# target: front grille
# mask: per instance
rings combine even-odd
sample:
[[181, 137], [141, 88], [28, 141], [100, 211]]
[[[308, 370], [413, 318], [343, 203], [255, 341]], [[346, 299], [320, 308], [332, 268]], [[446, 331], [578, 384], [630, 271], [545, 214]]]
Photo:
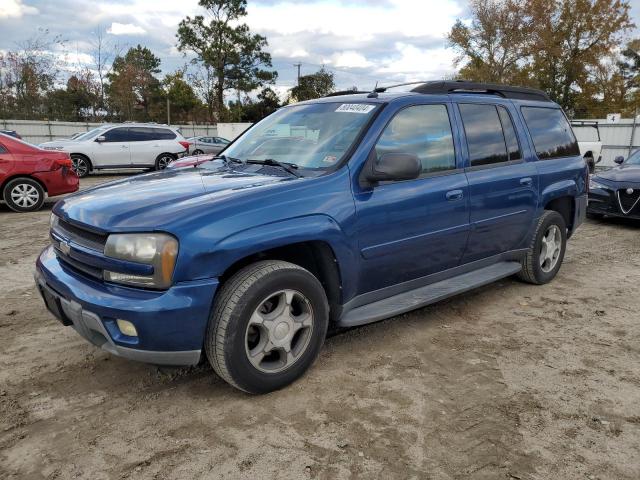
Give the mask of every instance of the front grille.
[[73, 225], [61, 219], [59, 219], [53, 229], [54, 233], [63, 238], [71, 241], [77, 244], [100, 252], [104, 252], [104, 248], [107, 239], [107, 235], [102, 235]]
[[617, 191], [617, 196], [620, 208], [623, 214], [629, 214], [640, 202], [640, 189], [635, 189], [632, 193], [628, 193], [627, 189], [621, 189]]
[[[58, 218], [53, 226], [51, 238], [57, 256], [63, 265], [78, 273], [83, 274], [92, 278], [102, 280], [103, 278], [103, 269], [82, 262], [77, 259], [70, 256], [68, 248], [65, 249], [63, 244], [69, 242], [98, 252], [103, 253], [107, 239], [107, 235], [102, 235], [74, 225], [68, 222]], [[58, 241], [59, 237], [62, 241]]]

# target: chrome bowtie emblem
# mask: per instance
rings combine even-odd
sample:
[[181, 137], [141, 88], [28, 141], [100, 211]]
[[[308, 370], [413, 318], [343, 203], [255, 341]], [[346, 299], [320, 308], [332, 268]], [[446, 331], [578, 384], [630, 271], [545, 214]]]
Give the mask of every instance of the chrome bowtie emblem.
[[634, 193], [634, 189], [633, 188], [629, 188], [626, 190], [626, 194], [628, 195], [632, 195]]
[[60, 245], [60, 249], [65, 255], [69, 255], [70, 253], [71, 248], [69, 243], [65, 241], [61, 241], [59, 247]]

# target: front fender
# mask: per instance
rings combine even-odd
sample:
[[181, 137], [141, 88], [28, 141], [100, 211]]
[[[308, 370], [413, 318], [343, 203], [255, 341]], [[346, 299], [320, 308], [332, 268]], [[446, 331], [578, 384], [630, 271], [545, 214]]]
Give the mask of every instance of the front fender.
[[[211, 276], [219, 277], [236, 262], [263, 251], [296, 243], [312, 241], [323, 241], [331, 247], [340, 267], [342, 285], [356, 285], [355, 277], [349, 278], [357, 271], [355, 250], [340, 226], [333, 218], [325, 214], [311, 214], [268, 223], [236, 232], [220, 240], [207, 251], [196, 256], [193, 263], [199, 269], [209, 272]], [[194, 278], [198, 276], [194, 271]]]

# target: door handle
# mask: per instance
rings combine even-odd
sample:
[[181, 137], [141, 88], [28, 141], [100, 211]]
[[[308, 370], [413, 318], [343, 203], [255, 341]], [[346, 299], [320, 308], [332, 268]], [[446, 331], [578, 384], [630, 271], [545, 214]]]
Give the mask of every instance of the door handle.
[[446, 199], [449, 201], [454, 201], [459, 200], [463, 198], [463, 191], [461, 190], [453, 190], [446, 193]]
[[524, 186], [532, 186], [533, 182], [533, 179], [530, 177], [527, 177], [520, 179], [520, 184]]

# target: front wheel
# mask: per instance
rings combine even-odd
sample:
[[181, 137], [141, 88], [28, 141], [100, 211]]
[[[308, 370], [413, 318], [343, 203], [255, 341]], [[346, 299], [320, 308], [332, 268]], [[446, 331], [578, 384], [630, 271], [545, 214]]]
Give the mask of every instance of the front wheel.
[[282, 261], [260, 261], [239, 271], [224, 284], [216, 297], [215, 306], [210, 319], [205, 344], [207, 357], [216, 373], [231, 385], [248, 393], [257, 394], [267, 393], [281, 388], [293, 382], [305, 373], [317, 357], [324, 341], [328, 327], [329, 309], [324, 289], [316, 277], [306, 270], [294, 264]]
[[203, 155], [204, 153], [205, 152], [199, 149], [197, 149], [192, 152], [192, 153], [194, 156]]
[[567, 227], [563, 216], [555, 211], [546, 210], [540, 218], [530, 246], [522, 262], [522, 270], [518, 275], [520, 279], [530, 283], [541, 285], [550, 282], [557, 274], [562, 264], [566, 249], [567, 239]]
[[87, 176], [91, 170], [91, 165], [88, 159], [81, 155], [71, 155], [72, 165], [73, 170], [79, 178], [83, 178]]

